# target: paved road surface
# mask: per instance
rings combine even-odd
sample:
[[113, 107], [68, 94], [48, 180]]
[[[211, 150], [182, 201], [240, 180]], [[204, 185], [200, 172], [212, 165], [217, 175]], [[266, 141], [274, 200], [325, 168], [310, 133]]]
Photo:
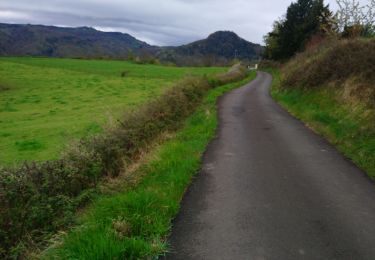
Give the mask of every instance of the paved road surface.
[[260, 71], [255, 81], [224, 96], [219, 102], [220, 125], [217, 138], [210, 144], [204, 158], [203, 167], [184, 198], [181, 211], [174, 223], [174, 228], [170, 240], [172, 251], [166, 258], [170, 259], [314, 259], [375, 259], [375, 185], [367, 179], [363, 173], [351, 163], [345, 159], [329, 144], [283, 110], [268, 95], [271, 82], [271, 76]]

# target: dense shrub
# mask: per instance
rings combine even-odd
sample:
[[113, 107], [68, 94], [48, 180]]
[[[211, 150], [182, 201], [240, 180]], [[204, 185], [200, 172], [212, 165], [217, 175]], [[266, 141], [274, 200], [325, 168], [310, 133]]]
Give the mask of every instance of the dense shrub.
[[375, 75], [374, 71], [375, 65], [375, 40], [354, 39], [350, 40], [333, 41], [300, 54], [285, 65], [282, 71], [282, 86], [287, 87], [310, 88], [314, 88], [331, 85], [342, 88], [344, 92], [350, 92], [350, 96], [355, 97], [375, 108]]
[[25, 245], [41, 242], [54, 232], [71, 223], [75, 212], [79, 206], [84, 204], [90, 197], [90, 193], [95, 190], [99, 180], [104, 176], [115, 177], [129, 164], [136, 159], [142, 149], [164, 131], [176, 129], [183, 121], [199, 104], [205, 94], [210, 88], [243, 79], [246, 75], [246, 69], [236, 64], [228, 72], [209, 79], [205, 77], [199, 78], [188, 78], [182, 81], [159, 97], [136, 110], [125, 113], [116, 125], [109, 127], [101, 134], [95, 136], [84, 138], [66, 150], [60, 160], [40, 163], [26, 163], [20, 167], [6, 168], [0, 168], [0, 258], [22, 257]]
[[209, 83], [214, 87], [226, 84], [233, 82], [238, 81], [238, 79], [242, 79], [247, 72], [246, 68], [239, 63], [234, 65], [233, 65], [228, 72], [220, 74], [213, 78], [209, 80]]
[[263, 69], [276, 68], [281, 68], [281, 63], [277, 61], [271, 60], [262, 60], [259, 64], [259, 69]]

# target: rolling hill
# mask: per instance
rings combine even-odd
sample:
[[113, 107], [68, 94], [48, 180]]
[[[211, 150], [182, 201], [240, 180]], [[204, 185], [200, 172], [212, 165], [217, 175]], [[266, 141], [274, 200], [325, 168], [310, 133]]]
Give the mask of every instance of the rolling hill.
[[176, 47], [163, 47], [153, 46], [139, 40], [128, 34], [116, 32], [104, 32], [88, 27], [82, 27], [72, 28], [38, 25], [32, 25], [8, 24], [0, 23], [0, 56], [36, 56], [53, 57], [76, 58], [105, 58], [126, 59], [133, 55], [142, 59], [148, 59], [151, 57], [156, 57], [162, 62], [167, 62], [174, 63], [178, 65], [224, 65], [233, 60], [233, 59], [250, 60], [258, 59], [263, 49], [261, 45], [249, 42], [241, 38], [233, 32], [225, 31], [218, 31], [208, 36], [208, 38], [184, 45]]
[[259, 59], [259, 58], [264, 48], [260, 45], [249, 42], [241, 38], [233, 32], [227, 31], [217, 31], [206, 38], [189, 44], [176, 47], [163, 48], [161, 52], [158, 55], [159, 59], [173, 62], [179, 64], [179, 63], [188, 62], [193, 63], [190, 65], [203, 65], [201, 64], [194, 64], [194, 62], [202, 62], [206, 65], [219, 64], [225, 63], [234, 59], [245, 60], [249, 61]]
[[88, 27], [68, 28], [51, 26], [35, 25], [24, 25], [0, 24], [0, 56], [35, 56], [64, 57], [71, 58], [75, 57], [96, 58], [100, 57], [119, 58], [126, 58], [130, 51], [138, 52], [144, 49], [151, 50], [156, 48], [144, 42], [140, 41], [128, 34], [113, 32], [102, 32]]

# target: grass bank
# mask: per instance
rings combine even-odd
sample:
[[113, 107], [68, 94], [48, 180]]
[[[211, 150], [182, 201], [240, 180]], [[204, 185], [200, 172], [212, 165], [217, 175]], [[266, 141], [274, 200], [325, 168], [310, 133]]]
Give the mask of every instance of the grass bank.
[[138, 185], [133, 188], [127, 189], [112, 195], [103, 195], [96, 199], [83, 215], [78, 219], [79, 225], [67, 234], [62, 237], [62, 241], [44, 253], [44, 258], [64, 259], [152, 259], [165, 253], [168, 249], [166, 238], [171, 228], [171, 221], [178, 211], [180, 201], [192, 178], [199, 169], [202, 154], [209, 141], [213, 138], [217, 124], [216, 101], [222, 94], [246, 83], [256, 76], [253, 72], [249, 77], [240, 82], [230, 84], [210, 90], [203, 103], [194, 114], [187, 119], [182, 130], [178, 131], [174, 137], [159, 147], [153, 154], [153, 159], [140, 167], [134, 174], [138, 176], [145, 176]]
[[[343, 154], [361, 168], [366, 171], [370, 178], [375, 179], [375, 110], [366, 102], [349, 102], [343, 96], [343, 91], [341, 86], [332, 87], [325, 83], [319, 86], [309, 87], [293, 87], [283, 80], [284, 75], [277, 69], [272, 69], [268, 72], [272, 73], [274, 79], [271, 93], [273, 98], [278, 102], [292, 114], [303, 121], [312, 129], [326, 138], [330, 142]], [[356, 93], [357, 98], [362, 93]], [[300, 74], [293, 77], [302, 77]]]

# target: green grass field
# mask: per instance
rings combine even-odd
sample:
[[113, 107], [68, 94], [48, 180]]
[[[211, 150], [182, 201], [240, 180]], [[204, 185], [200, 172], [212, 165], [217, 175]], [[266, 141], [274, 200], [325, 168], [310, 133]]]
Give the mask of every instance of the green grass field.
[[34, 58], [0, 58], [0, 165], [17, 164], [25, 160], [36, 160], [57, 159], [64, 146], [74, 139], [100, 131], [102, 126], [109, 121], [115, 121], [117, 116], [125, 110], [137, 106], [161, 93], [175, 82], [187, 75], [207, 75], [225, 71], [225, 68], [181, 68], [152, 65], [139, 65], [123, 61], [78, 60], [68, 59]]

